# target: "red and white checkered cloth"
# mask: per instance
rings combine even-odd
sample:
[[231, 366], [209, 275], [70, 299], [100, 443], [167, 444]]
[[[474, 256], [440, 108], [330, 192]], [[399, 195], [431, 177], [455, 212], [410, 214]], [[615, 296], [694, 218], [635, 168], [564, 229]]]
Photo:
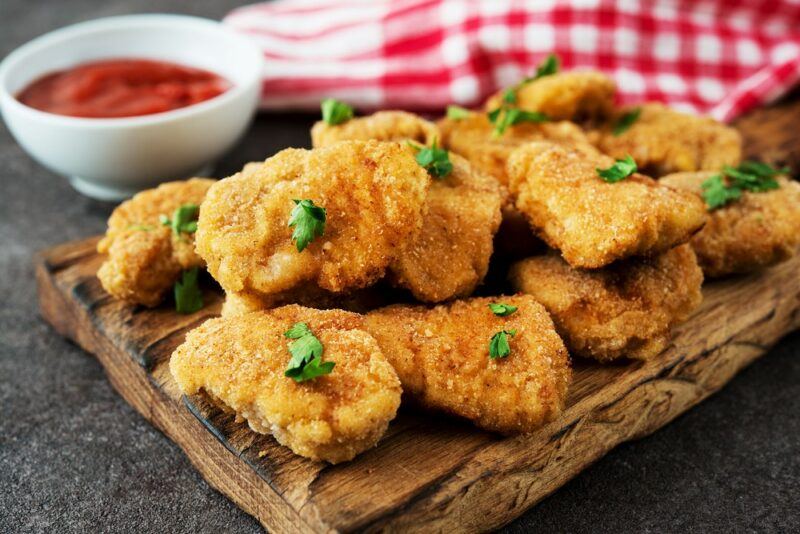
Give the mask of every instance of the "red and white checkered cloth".
[[616, 79], [620, 104], [659, 100], [682, 110], [705, 113], [725, 122], [753, 107], [773, 100], [788, 91], [800, 78], [800, 0], [569, 0], [279, 0], [236, 9], [223, 22], [255, 38], [267, 57], [261, 105], [266, 109], [315, 108], [324, 97], [336, 97], [363, 109], [400, 108], [411, 110], [440, 110], [448, 104], [477, 105], [491, 92], [521, 80], [551, 51], [560, 57], [563, 69], [592, 68], [605, 72]]

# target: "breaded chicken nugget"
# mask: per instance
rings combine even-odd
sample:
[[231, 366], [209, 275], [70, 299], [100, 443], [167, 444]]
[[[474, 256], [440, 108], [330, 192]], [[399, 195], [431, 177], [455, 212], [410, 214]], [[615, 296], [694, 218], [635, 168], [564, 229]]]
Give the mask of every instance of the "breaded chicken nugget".
[[[387, 267], [395, 260], [406, 241], [415, 238], [421, 226], [424, 203], [430, 180], [427, 172], [418, 165], [408, 148], [397, 143], [346, 141], [332, 146], [312, 150], [286, 149], [265, 161], [260, 168], [222, 180], [210, 189], [200, 214], [197, 233], [197, 251], [207, 262], [209, 271], [228, 293], [249, 293], [264, 297], [288, 291], [308, 282], [331, 292], [342, 292], [368, 286], [383, 276]], [[287, 225], [297, 204], [293, 200], [312, 200], [315, 206], [326, 210], [323, 235], [317, 235], [301, 253], [292, 239], [293, 229]]]
[[514, 289], [531, 295], [547, 309], [571, 353], [604, 362], [624, 357], [639, 359], [648, 359], [661, 353], [669, 344], [671, 327], [688, 318], [702, 301], [701, 286], [703, 277], [693, 252], [687, 243], [653, 258], [641, 260], [627, 260], [599, 270], [575, 270], [555, 254], [529, 258], [513, 265], [510, 271], [510, 278]]
[[[515, 106], [524, 110], [544, 113], [552, 120], [570, 120], [578, 122], [588, 119], [608, 116], [612, 113], [616, 87], [614, 81], [603, 73], [592, 71], [573, 71], [550, 75], [528, 82], [524, 82], [515, 90], [516, 98]], [[488, 98], [485, 107], [488, 112], [502, 106], [505, 89]]]
[[463, 157], [480, 170], [491, 175], [504, 184], [508, 183], [505, 168], [506, 161], [513, 150], [524, 144], [534, 141], [547, 140], [568, 145], [589, 144], [587, 137], [577, 125], [567, 121], [538, 123], [523, 122], [509, 127], [501, 136], [493, 135], [494, 127], [484, 113], [471, 113], [468, 117], [461, 119], [442, 119], [437, 123], [442, 134], [442, 145], [449, 150]]
[[[400, 403], [401, 387], [396, 374], [383, 355], [374, 338], [363, 329], [363, 317], [346, 312], [313, 310], [292, 305], [269, 311], [255, 312], [236, 317], [211, 319], [189, 333], [184, 343], [175, 350], [170, 361], [170, 370], [182, 392], [188, 396], [203, 392], [244, 418], [255, 432], [273, 435], [277, 441], [301, 456], [335, 463], [349, 460], [376, 444], [395, 415]], [[291, 358], [285, 333], [297, 322], [304, 322], [323, 346], [322, 361], [335, 363], [329, 374], [299, 383], [284, 375]]]
[[409, 289], [418, 300], [429, 302], [438, 302], [452, 298], [471, 294], [486, 274], [493, 249], [493, 238], [501, 222], [501, 207], [507, 195], [505, 190], [496, 180], [472, 167], [466, 160], [454, 154], [449, 155], [454, 168], [448, 176], [433, 181], [426, 200], [427, 212], [424, 218], [422, 230], [414, 240], [408, 241], [390, 268], [390, 278], [394, 284]]
[[[395, 305], [369, 313], [366, 318], [366, 328], [376, 339], [400, 378], [404, 392], [421, 405], [467, 418], [482, 428], [507, 434], [531, 431], [558, 416], [563, 408], [571, 372], [568, 354], [545, 309], [530, 296], [521, 296], [471, 299], [433, 307]], [[504, 331], [516, 334], [506, 334], [511, 353], [505, 357], [491, 359], [489, 345], [494, 335]], [[492, 302], [500, 302], [519, 308], [513, 314], [503, 317], [496, 316], [487, 305]]]
[[552, 143], [538, 142], [521, 147], [509, 157], [507, 169], [510, 180], [509, 188], [516, 201], [516, 206], [528, 219], [535, 232], [552, 247], [560, 250], [565, 260], [574, 267], [599, 268], [617, 260], [632, 256], [652, 256], [687, 241], [706, 221], [704, 204], [693, 194], [668, 188], [645, 176], [636, 174], [616, 183], [607, 183], [598, 174], [597, 169], [613, 166], [613, 160], [594, 151], [579, 148], [569, 149]]
[[617, 135], [613, 132], [614, 126], [623, 114], [631, 112], [634, 108], [623, 109], [614, 119], [603, 128], [590, 134], [590, 138], [601, 151], [615, 158], [622, 158], [630, 154], [643, 171], [657, 177], [674, 172], [721, 169], [724, 165], [737, 165], [741, 158], [741, 136], [735, 129], [724, 125], [708, 117], [700, 117], [678, 112], [660, 104], [650, 103], [642, 106], [638, 119], [625, 131]]
[[[745, 273], [784, 261], [795, 254], [800, 243], [800, 184], [784, 177], [776, 177], [781, 188], [764, 192], [743, 192], [741, 198], [709, 213], [709, 222], [690, 242], [697, 255], [699, 263], [707, 277], [717, 277], [735, 273]], [[666, 176], [660, 182], [675, 188], [690, 191], [701, 197], [702, 193], [701, 184], [716, 173], [710, 172], [695, 173], [679, 173]]]
[[338, 125], [330, 125], [322, 121], [317, 121], [311, 129], [312, 145], [316, 147], [327, 146], [343, 140], [360, 140], [399, 141], [412, 140], [424, 145], [429, 145], [440, 136], [436, 125], [414, 114], [403, 111], [380, 111], [371, 115], [351, 119]]
[[116, 298], [148, 306], [156, 306], [185, 269], [204, 266], [204, 261], [194, 252], [194, 234], [190, 232], [177, 233], [160, 222], [160, 216], [173, 217], [175, 210], [186, 204], [200, 205], [208, 190], [215, 181], [211, 179], [195, 178], [189, 180], [165, 183], [155, 188], [141, 192], [115, 209], [109, 219], [106, 235], [98, 244], [97, 251], [102, 254], [108, 254], [108, 258], [101, 266], [97, 274], [104, 289]]

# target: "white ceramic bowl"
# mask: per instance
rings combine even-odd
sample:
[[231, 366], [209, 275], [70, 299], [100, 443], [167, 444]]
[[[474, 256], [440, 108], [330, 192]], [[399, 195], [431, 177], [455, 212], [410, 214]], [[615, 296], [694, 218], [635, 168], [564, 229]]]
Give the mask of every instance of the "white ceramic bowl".
[[[183, 178], [200, 172], [233, 146], [246, 129], [257, 107], [264, 58], [254, 43], [213, 21], [192, 17], [168, 15], [132, 15], [100, 19], [71, 26], [41, 36], [12, 52], [0, 65], [0, 108], [7, 126], [20, 145], [37, 161], [54, 172], [68, 176], [73, 186], [85, 195], [103, 200], [119, 200], [165, 180]], [[209, 70], [228, 79], [234, 86], [218, 97], [178, 110], [130, 118], [98, 119], [77, 118], [47, 113], [23, 105], [14, 96], [27, 85], [44, 74], [89, 61], [108, 58], [145, 58], [168, 61]]]

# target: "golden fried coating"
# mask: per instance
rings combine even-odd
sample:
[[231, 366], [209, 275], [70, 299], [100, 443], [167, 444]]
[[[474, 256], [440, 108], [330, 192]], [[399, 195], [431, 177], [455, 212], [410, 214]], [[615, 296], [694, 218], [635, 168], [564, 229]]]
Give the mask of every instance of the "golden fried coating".
[[312, 145], [316, 147], [327, 146], [343, 140], [358, 140], [401, 141], [412, 140], [424, 145], [429, 145], [440, 136], [436, 125], [414, 114], [403, 111], [380, 111], [370, 115], [351, 119], [341, 124], [331, 126], [323, 121], [317, 121], [311, 129]]
[[464, 159], [454, 154], [449, 155], [454, 168], [447, 177], [433, 180], [426, 200], [427, 212], [424, 218], [422, 230], [414, 240], [407, 242], [399, 256], [390, 269], [390, 278], [394, 284], [409, 289], [416, 299], [427, 302], [438, 302], [452, 298], [471, 294], [486, 274], [493, 249], [493, 237], [501, 222], [501, 206], [505, 202], [506, 192], [497, 181], [474, 168]]
[[536, 142], [520, 148], [510, 156], [507, 167], [510, 182], [509, 187], [516, 200], [516, 206], [528, 219], [535, 232], [552, 247], [560, 250], [565, 260], [574, 267], [599, 268], [617, 260], [632, 256], [652, 256], [687, 241], [706, 221], [704, 204], [693, 194], [668, 188], [645, 176], [636, 174], [616, 183], [608, 183], [598, 176], [596, 168], [609, 168], [615, 161], [594, 151], [580, 148], [569, 149], [552, 143]]
[[480, 170], [491, 175], [504, 184], [508, 183], [505, 169], [506, 161], [513, 150], [526, 143], [539, 140], [547, 140], [568, 145], [589, 144], [586, 136], [578, 126], [568, 121], [537, 123], [524, 122], [510, 127], [500, 137], [493, 134], [494, 127], [487, 117], [485, 113], [471, 113], [468, 117], [461, 119], [441, 119], [438, 123], [442, 136], [442, 145], [451, 151], [462, 156]]
[[510, 278], [514, 289], [531, 295], [547, 309], [571, 353], [604, 362], [620, 358], [648, 359], [661, 353], [669, 344], [671, 328], [689, 317], [702, 301], [701, 288], [703, 277], [691, 247], [686, 243], [653, 258], [621, 262], [599, 270], [574, 269], [555, 254], [529, 258], [513, 265], [510, 271]]
[[[690, 243], [697, 255], [699, 263], [707, 277], [717, 277], [729, 274], [750, 272], [786, 260], [795, 254], [800, 243], [800, 184], [784, 177], [778, 177], [779, 189], [763, 192], [744, 192], [739, 200], [728, 204], [709, 213], [709, 221], [703, 229], [693, 237]], [[702, 191], [701, 184], [716, 173], [710, 172], [672, 174], [662, 178], [659, 182], [675, 188], [690, 191], [701, 197]]]
[[[184, 343], [175, 350], [170, 361], [170, 370], [182, 392], [188, 396], [203, 392], [244, 418], [255, 432], [273, 435], [277, 441], [301, 456], [335, 463], [349, 460], [359, 453], [375, 445], [395, 415], [400, 403], [401, 391], [399, 380], [373, 337], [364, 330], [362, 316], [341, 311], [319, 311], [293, 305], [268, 311], [255, 312], [236, 317], [211, 319], [189, 333]], [[289, 341], [283, 334], [297, 322], [305, 322], [324, 347], [322, 360], [336, 362], [330, 374], [299, 383], [283, 374], [290, 360]]]
[[97, 251], [102, 254], [108, 254], [108, 258], [101, 266], [97, 274], [104, 289], [115, 298], [147, 306], [156, 306], [185, 269], [204, 266], [204, 261], [194, 252], [194, 235], [190, 233], [175, 234], [169, 227], [164, 227], [158, 218], [162, 215], [172, 217], [175, 210], [185, 204], [200, 205], [208, 190], [215, 181], [211, 179], [195, 178], [189, 180], [164, 183], [153, 189], [142, 191], [116, 208], [109, 219], [106, 235], [98, 244]]
[[633, 108], [624, 109], [603, 128], [590, 134], [590, 138], [601, 151], [615, 158], [623, 158], [627, 155], [632, 155], [642, 171], [657, 177], [674, 172], [721, 169], [725, 165], [737, 166], [741, 158], [741, 136], [735, 129], [724, 125], [708, 117], [700, 117], [678, 112], [656, 102], [642, 105], [639, 117], [628, 130], [618, 135], [614, 135], [613, 126], [621, 115]]
[[[201, 210], [197, 233], [197, 251], [207, 262], [209, 271], [228, 293], [250, 293], [264, 298], [310, 283], [331, 292], [342, 292], [368, 286], [383, 276], [387, 267], [396, 259], [405, 242], [416, 237], [422, 223], [424, 203], [430, 180], [427, 172], [418, 165], [408, 148], [397, 143], [347, 141], [331, 146], [312, 150], [286, 149], [265, 161], [261, 166], [220, 181], [211, 188]], [[324, 235], [314, 240], [300, 253], [291, 239], [293, 229], [287, 225], [295, 204], [292, 199], [308, 199], [328, 211]]]
[[[366, 328], [376, 339], [400, 378], [404, 392], [421, 405], [467, 418], [485, 429], [510, 434], [530, 431], [555, 418], [562, 410], [571, 373], [568, 354], [545, 309], [530, 296], [520, 296], [470, 299], [433, 307], [395, 305], [369, 313], [366, 318]], [[506, 358], [490, 359], [489, 342], [498, 331], [514, 329], [517, 335], [509, 338], [511, 353]], [[491, 302], [500, 302], [519, 307], [516, 312], [506, 317], [495, 316], [487, 305]]]
[[[612, 113], [616, 87], [614, 81], [604, 74], [596, 71], [572, 71], [546, 76], [524, 84], [516, 90], [516, 106], [524, 110], [544, 113], [553, 120], [570, 120], [578, 122], [588, 119], [608, 116]], [[490, 97], [486, 102], [485, 109], [490, 111], [500, 107], [505, 89]]]

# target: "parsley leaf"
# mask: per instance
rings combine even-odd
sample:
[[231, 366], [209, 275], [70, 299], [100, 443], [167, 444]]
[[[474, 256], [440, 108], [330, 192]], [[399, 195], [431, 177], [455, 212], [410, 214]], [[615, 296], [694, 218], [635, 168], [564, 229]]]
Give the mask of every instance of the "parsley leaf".
[[709, 210], [713, 210], [723, 206], [732, 201], [741, 198], [741, 189], [737, 187], [729, 187], [725, 182], [722, 176], [718, 174], [710, 177], [701, 184], [703, 198]]
[[512, 337], [516, 335], [516, 330], [503, 330], [494, 334], [491, 339], [489, 345], [489, 354], [491, 359], [506, 358], [511, 352], [508, 336]]
[[197, 228], [197, 221], [199, 214], [199, 206], [195, 204], [183, 204], [174, 211], [171, 219], [163, 214], [158, 217], [162, 225], [171, 227], [174, 234], [179, 236], [182, 232], [191, 234], [196, 232]]
[[468, 109], [458, 106], [454, 105], [450, 105], [447, 107], [446, 118], [453, 120], [459, 120], [464, 119], [469, 117], [471, 113]]
[[286, 332], [284, 334], [285, 337], [292, 339], [297, 339], [303, 336], [312, 333], [305, 322], [299, 322], [294, 325]]
[[422, 167], [426, 169], [429, 174], [435, 178], [443, 178], [447, 176], [451, 173], [453, 166], [449, 159], [449, 154], [447, 150], [438, 148], [436, 139], [434, 139], [431, 147], [425, 147], [416, 144], [409, 141], [408, 144], [417, 151], [415, 158], [418, 164]]
[[540, 63], [534, 76], [526, 78], [526, 82], [533, 81], [543, 77], [555, 74], [559, 71], [560, 63], [559, 57], [551, 53]]
[[637, 166], [632, 157], [629, 154], [625, 159], [616, 161], [611, 167], [604, 169], [596, 168], [597, 173], [602, 179], [608, 183], [616, 183], [630, 176], [637, 171]]
[[496, 315], [502, 317], [508, 316], [512, 314], [517, 311], [517, 307], [502, 303], [489, 303], [488, 305], [492, 312]]
[[744, 191], [763, 192], [780, 188], [779, 183], [775, 180], [775, 176], [791, 172], [790, 168], [786, 167], [778, 169], [760, 162], [750, 161], [744, 161], [737, 168], [725, 166], [721, 174], [711, 176], [701, 184], [703, 198], [709, 210], [714, 210], [740, 198]]
[[331, 98], [321, 101], [321, 107], [322, 117], [325, 122], [330, 125], [337, 125], [345, 122], [353, 118], [354, 113], [352, 107], [345, 103]]
[[285, 337], [295, 339], [288, 347], [291, 357], [288, 368], [284, 371], [284, 375], [291, 378], [297, 382], [301, 382], [313, 379], [331, 372], [336, 362], [328, 362], [322, 363], [321, 359], [324, 349], [322, 344], [311, 331], [305, 323], [295, 323], [284, 335]]
[[624, 114], [618, 119], [614, 125], [612, 132], [614, 136], [618, 136], [626, 131], [639, 119], [642, 109], [640, 106]]
[[176, 282], [174, 288], [174, 295], [176, 311], [183, 314], [191, 314], [201, 309], [203, 305], [202, 293], [197, 282], [199, 273], [199, 269], [196, 267], [183, 272], [181, 280]]
[[524, 122], [532, 122], [537, 123], [550, 121], [546, 114], [538, 112], [525, 111], [517, 108], [509, 107], [500, 107], [488, 113], [489, 120], [494, 126], [493, 135], [496, 137], [504, 134], [508, 127]]
[[325, 208], [315, 206], [312, 200], [308, 199], [299, 200], [294, 198], [293, 201], [296, 205], [292, 211], [288, 224], [289, 227], [295, 227], [291, 240], [295, 242], [298, 252], [302, 252], [314, 238], [321, 237], [324, 233], [326, 218], [326, 212]]

